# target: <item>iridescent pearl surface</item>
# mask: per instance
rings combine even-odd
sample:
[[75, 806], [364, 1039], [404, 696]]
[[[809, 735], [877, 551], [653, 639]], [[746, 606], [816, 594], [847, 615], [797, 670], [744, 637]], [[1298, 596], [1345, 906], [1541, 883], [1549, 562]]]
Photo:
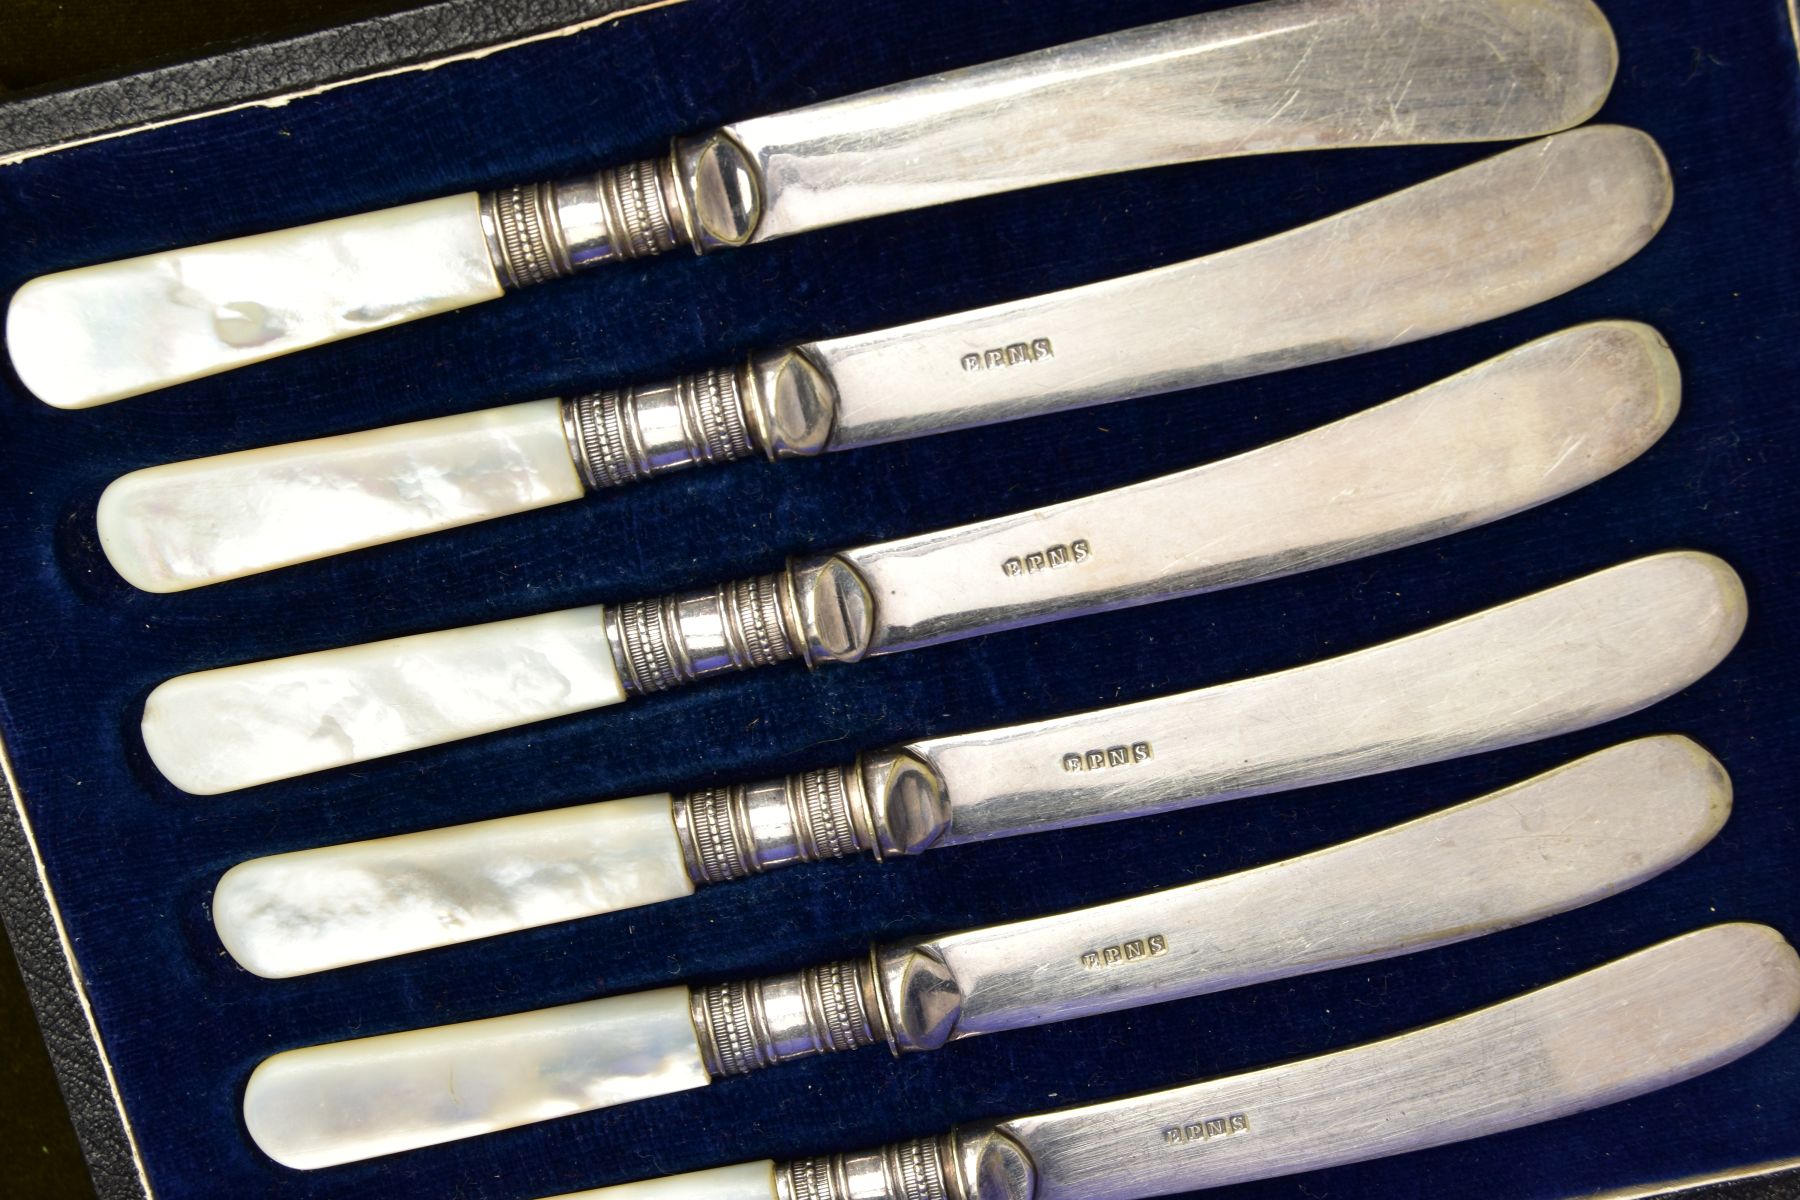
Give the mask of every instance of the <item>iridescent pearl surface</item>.
[[775, 1163], [771, 1160], [757, 1161], [565, 1194], [548, 1200], [777, 1200], [774, 1176]]
[[148, 468], [120, 477], [105, 490], [98, 504], [97, 523], [101, 546], [115, 569], [132, 585], [151, 592], [173, 592], [578, 498], [584, 491], [562, 430], [560, 401], [552, 399]]
[[7, 316], [6, 344], [23, 383], [43, 401], [63, 409], [94, 406], [500, 296], [503, 291], [489, 259], [475, 192], [287, 229], [69, 270], [31, 280], [14, 295]]
[[314, 1169], [430, 1145], [699, 1086], [709, 1083], [690, 1016], [687, 988], [673, 987], [506, 1016], [293, 1050], [268, 1058], [252, 1073], [243, 1102], [246, 1125], [257, 1145], [274, 1160], [297, 1169]]
[[675, 832], [670, 794], [663, 793], [503, 818], [442, 829], [270, 856], [242, 863], [226, 873], [215, 889], [211, 911], [220, 939], [239, 964], [262, 977], [283, 978], [685, 896], [694, 891]]
[[151, 760], [172, 783], [188, 793], [210, 795], [617, 703], [625, 696], [604, 630], [601, 606], [587, 607], [428, 633], [178, 676], [156, 687], [146, 700], [141, 729]]

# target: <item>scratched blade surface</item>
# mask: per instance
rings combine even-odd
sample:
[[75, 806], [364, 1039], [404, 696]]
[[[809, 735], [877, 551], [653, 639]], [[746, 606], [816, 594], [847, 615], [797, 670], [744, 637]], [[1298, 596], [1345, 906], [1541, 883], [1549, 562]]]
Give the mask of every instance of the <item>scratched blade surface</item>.
[[1406, 1034], [1323, 1056], [1151, 1094], [1001, 1122], [997, 1130], [1024, 1147], [1035, 1169], [1035, 1200], [1132, 1200], [1362, 1161], [1500, 1132], [1629, 1099], [1721, 1067], [1766, 1043], [1789, 1025], [1800, 1007], [1800, 962], [1779, 933], [1762, 925], [1728, 924], [1700, 930], [1526, 995]]
[[831, 377], [841, 401], [831, 446], [840, 449], [1215, 383], [1358, 354], [1476, 324], [1539, 303], [1591, 280], [1632, 257], [1662, 227], [1673, 198], [1668, 167], [1652, 138], [1621, 126], [1595, 126], [1544, 139], [1267, 240], [1149, 272], [881, 331], [812, 343], [803, 351]]
[[933, 846], [1125, 818], [1363, 776], [1532, 741], [1610, 721], [1663, 699], [1709, 672], [1736, 644], [1747, 618], [1743, 584], [1728, 565], [1707, 553], [1676, 551], [1638, 559], [1395, 641], [1320, 662], [1180, 694], [1026, 725], [924, 740], [906, 746], [941, 778], [950, 804], [950, 825]]
[[1618, 57], [1606, 18], [1587, 0], [1276, 0], [1125, 31], [726, 126], [763, 169], [763, 216], [754, 240], [1036, 185], [1178, 162], [1306, 149], [1525, 138], [1572, 127], [1594, 114], [1610, 89]]
[[1430, 387], [1301, 435], [1229, 459], [1061, 504], [844, 552], [838, 556], [862, 579], [872, 602], [870, 653], [884, 653], [988, 632], [1231, 587], [1323, 567], [1477, 526], [1565, 494], [1627, 464], [1660, 437], [1679, 407], [1671, 360], [1655, 332], [1640, 324], [1607, 321], [1553, 334]]
[[1664, 735], [1618, 745], [1480, 798], [1359, 839], [1248, 871], [1052, 916], [946, 935], [925, 945], [958, 985], [960, 1006], [951, 1037], [966, 1037], [1178, 999], [1410, 953], [1508, 928], [1597, 901], [1649, 879], [1688, 857], [1715, 835], [1730, 811], [1731, 783], [1716, 759], [1686, 737]]

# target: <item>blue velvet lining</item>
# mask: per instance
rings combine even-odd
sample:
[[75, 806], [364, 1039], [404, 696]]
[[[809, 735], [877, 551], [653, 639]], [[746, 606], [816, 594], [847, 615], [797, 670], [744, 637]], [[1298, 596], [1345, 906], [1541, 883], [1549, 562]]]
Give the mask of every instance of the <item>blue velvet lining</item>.
[[[1179, 260], [1277, 231], [1493, 153], [1479, 146], [1306, 155], [1157, 170], [882, 219], [743, 251], [613, 268], [486, 306], [85, 413], [52, 411], [0, 377], [0, 722], [146, 1167], [160, 1197], [511, 1200], [733, 1161], [839, 1150], [1315, 1053], [1463, 1012], [1716, 920], [1762, 920], [1799, 936], [1794, 528], [1797, 277], [1795, 48], [1781, 0], [1603, 0], [1622, 40], [1623, 70], [1603, 118], [1652, 131], [1673, 161], [1678, 201], [1668, 229], [1633, 263], [1569, 297], [1454, 336], [1283, 376], [808, 461], [738, 466], [179, 596], [142, 595], [113, 575], [94, 541], [94, 499], [117, 474], [151, 464], [719, 364], [748, 348], [904, 321]], [[993, 636], [829, 671], [771, 670], [672, 696], [234, 795], [194, 799], [158, 778], [135, 730], [146, 692], [189, 670], [610, 599], [770, 569], [786, 555], [1013, 511], [1227, 455], [1355, 411], [1571, 323], [1616, 315], [1651, 320], [1671, 339], [1687, 375], [1687, 405], [1666, 440], [1613, 479], [1490, 528], [1278, 583]], [[866, 747], [1192, 688], [1365, 646], [1640, 554], [1681, 545], [1721, 552], [1746, 576], [1753, 612], [1745, 642], [1719, 671], [1675, 699], [1617, 725], [1463, 762], [1112, 826], [991, 843], [883, 865], [862, 861], [787, 871], [676, 903], [303, 980], [267, 982], [235, 968], [211, 933], [207, 894], [223, 869], [261, 853], [845, 760]], [[971, 1042], [897, 1063], [874, 1051], [816, 1059], [695, 1092], [308, 1175], [275, 1166], [248, 1143], [237, 1108], [250, 1069], [278, 1049], [666, 984], [740, 977], [854, 953], [870, 939], [1025, 916], [1225, 872], [1335, 842], [1443, 806], [1632, 735], [1667, 730], [1696, 735], [1733, 770], [1737, 811], [1717, 841], [1672, 873], [1591, 908], [1472, 943], [1360, 968]], [[659, 150], [674, 133], [1219, 4], [1201, 1], [715, 0], [644, 12], [570, 38], [72, 149], [0, 170], [0, 294], [50, 270], [511, 181], [558, 175]], [[1735, 1065], [1653, 1097], [1476, 1143], [1220, 1192], [1243, 1200], [1328, 1195], [1553, 1197], [1800, 1155], [1800, 1033]]]

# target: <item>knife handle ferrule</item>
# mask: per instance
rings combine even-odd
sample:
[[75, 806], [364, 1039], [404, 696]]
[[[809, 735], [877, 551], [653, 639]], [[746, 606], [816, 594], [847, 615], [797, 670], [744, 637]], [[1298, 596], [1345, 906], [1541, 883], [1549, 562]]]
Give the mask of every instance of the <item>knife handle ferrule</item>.
[[876, 627], [873, 597], [857, 569], [838, 555], [792, 562], [786, 570], [684, 593], [607, 607], [604, 618], [605, 631], [624, 690], [631, 696], [668, 690], [709, 676], [775, 664], [799, 657], [810, 666], [825, 661], [856, 661], [868, 654]]
[[950, 827], [951, 813], [947, 791], [939, 773], [929, 762], [905, 748], [866, 754], [853, 765], [814, 769], [770, 781], [701, 789], [676, 798], [672, 811], [687, 875], [698, 885], [747, 877], [796, 862], [816, 862], [871, 851], [876, 858], [917, 853], [933, 845]]
[[947, 1200], [965, 1193], [952, 1183], [954, 1164], [954, 1135], [915, 1139], [864, 1152], [849, 1152], [779, 1164], [775, 1171], [775, 1200]]
[[665, 691], [705, 677], [784, 662], [801, 654], [791, 630], [795, 628], [786, 573], [776, 572], [690, 592], [609, 607], [604, 615], [605, 632], [626, 693], [640, 695]]
[[694, 466], [720, 464], [762, 454], [770, 459], [818, 455], [826, 449], [836, 420], [837, 396], [829, 376], [799, 349], [758, 354], [740, 367], [703, 370], [662, 383], [604, 390], [564, 400], [561, 415], [571, 455], [588, 490], [616, 487]]
[[704, 789], [676, 798], [673, 817], [688, 873], [697, 885], [747, 877], [782, 865], [844, 857], [877, 847], [873, 825], [857, 768], [840, 766], [806, 771], [777, 780]]
[[739, 1075], [801, 1057], [868, 1046], [885, 1039], [887, 1024], [871, 958], [833, 963], [761, 979], [711, 985], [690, 993], [690, 1012], [706, 1069], [714, 1078]]
[[479, 212], [490, 259], [502, 286], [509, 291], [563, 277], [595, 264], [659, 255], [681, 246], [687, 239], [687, 225], [679, 217], [671, 160], [665, 158], [638, 162], [566, 180], [512, 186], [480, 194]]
[[581, 478], [590, 491], [616, 487], [692, 466], [723, 463], [750, 457], [756, 452], [743, 401], [743, 376], [739, 370], [729, 368], [695, 372], [665, 383], [604, 390], [564, 400], [562, 410], [564, 432]]
[[782, 1163], [775, 1168], [775, 1200], [1030, 1200], [1036, 1189], [1037, 1171], [1028, 1153], [1018, 1142], [994, 1128], [986, 1127], [900, 1142], [871, 1151], [849, 1152]]
[[479, 213], [489, 258], [501, 285], [508, 291], [570, 275], [593, 265], [662, 255], [685, 245], [701, 253], [713, 248], [745, 244], [754, 236], [762, 214], [762, 173], [749, 152], [722, 130], [703, 137], [678, 139], [669, 154], [559, 181], [518, 185], [480, 194]]

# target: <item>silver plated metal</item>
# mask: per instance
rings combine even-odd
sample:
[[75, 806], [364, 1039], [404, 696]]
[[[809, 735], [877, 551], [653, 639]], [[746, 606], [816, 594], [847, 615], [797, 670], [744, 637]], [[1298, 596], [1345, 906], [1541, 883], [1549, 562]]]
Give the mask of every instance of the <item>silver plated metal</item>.
[[596, 263], [655, 255], [687, 245], [699, 252], [1015, 189], [1159, 165], [1297, 150], [1531, 137], [1569, 128], [1591, 116], [1610, 89], [1618, 53], [1607, 21], [1588, 0], [1544, 0], [1527, 6], [1488, 0], [1268, 0], [1262, 3], [1132, 29], [747, 121], [676, 141], [670, 155], [552, 184], [503, 189], [483, 196], [483, 213], [496, 268], [508, 288], [528, 285]]
[[1217, 991], [1444, 945], [1590, 903], [1659, 874], [1710, 841], [1730, 811], [1730, 781], [1712, 756], [1684, 737], [1657, 737], [1624, 743], [1463, 805], [1293, 860], [1064, 914], [884, 947], [876, 956], [898, 1049], [931, 1050], [951, 1040]]
[[[1026, 187], [1160, 165], [1295, 150], [1531, 137], [1577, 125], [1593, 114], [1610, 88], [1618, 53], [1604, 16], [1587, 0], [1271, 0], [1132, 29], [725, 126], [729, 172], [744, 179], [720, 190], [721, 198], [747, 196], [701, 220], [727, 240], [765, 241], [787, 234]], [[755, 220], [731, 219], [748, 209]]]
[[953, 1173], [955, 1160], [945, 1154], [955, 1146], [954, 1139], [924, 1138], [896, 1143], [874, 1150], [798, 1160], [778, 1165], [775, 1174], [775, 1200], [948, 1200], [963, 1193], [951, 1190], [960, 1182]]
[[1629, 259], [1658, 231], [1670, 208], [1669, 170], [1653, 140], [1634, 130], [1601, 125], [1558, 135], [1260, 242], [1151, 271], [906, 325], [760, 353], [744, 364], [644, 387], [604, 392], [569, 402], [572, 449], [590, 488], [616, 486], [670, 470], [762, 454], [772, 459], [805, 456], [1228, 381], [1349, 356], [1479, 323], [1565, 292]]
[[1280, 672], [1164, 697], [1041, 721], [921, 740], [863, 755], [854, 764], [812, 770], [775, 780], [703, 789], [677, 798], [675, 818], [690, 876], [699, 884], [740, 878], [780, 866], [872, 851], [878, 857], [1007, 836], [1141, 816], [1367, 775], [1527, 742], [1611, 720], [1656, 702], [1708, 672], [1737, 642], [1748, 612], [1742, 582], [1722, 560], [1697, 552], [1670, 552], [1632, 561], [1391, 642]]
[[1761, 925], [1729, 924], [1702, 929], [1510, 1000], [1385, 1040], [1200, 1083], [1075, 1108], [964, 1127], [940, 1138], [917, 1139], [881, 1149], [777, 1165], [777, 1200], [1136, 1200], [1368, 1160], [1498, 1133], [1636, 1097], [1705, 1073], [1756, 1050], [1786, 1029], [1800, 1010], [1800, 960], [1778, 932]]
[[877, 991], [872, 958], [833, 963], [752, 981], [718, 984], [692, 992], [691, 1009], [704, 1062], [714, 1077], [736, 1075], [797, 1058], [871, 1045], [890, 1036]]
[[904, 844], [942, 846], [1148, 814], [1376, 773], [1521, 743], [1600, 723], [1655, 703], [1710, 671], [1736, 644], [1747, 618], [1743, 585], [1728, 565], [1706, 553], [1672, 552], [1635, 560], [1410, 636], [1294, 669], [1127, 705], [1003, 729], [920, 740], [900, 748], [910, 766], [905, 775], [868, 788], [874, 823], [890, 853]]
[[721, 463], [749, 457], [755, 452], [741, 397], [740, 371], [728, 369], [696, 372], [665, 384], [603, 390], [563, 401], [564, 428], [577, 469], [589, 490], [614, 487], [694, 465]]
[[1418, 392], [1293, 438], [1220, 462], [1029, 512], [794, 562], [783, 574], [609, 609], [608, 629], [622, 675], [633, 694], [660, 691], [708, 675], [800, 657], [808, 663], [845, 662], [1003, 629], [1207, 592], [1322, 567], [1473, 527], [1554, 498], [1616, 470], [1661, 437], [1679, 405], [1679, 374], [1659, 334], [1634, 322], [1602, 322], [1553, 334]]
[[1672, 361], [1657, 334], [1630, 323], [1601, 323], [1552, 335], [1428, 388], [1297, 437], [1202, 467], [1027, 512], [850, 550], [793, 571], [808, 661], [851, 661], [968, 636], [1198, 594], [1307, 571], [1452, 533], [1540, 504], [1612, 472], [1660, 438], [1676, 410]]
[[643, 161], [560, 182], [520, 185], [481, 194], [480, 216], [491, 260], [503, 286], [510, 290], [567, 276], [579, 269], [604, 262], [628, 260], [667, 252], [684, 243], [687, 228], [674, 214], [670, 160]]
[[1729, 814], [1731, 790], [1725, 771], [1705, 750], [1682, 736], [1662, 736], [1624, 743], [1480, 798], [1359, 839], [1263, 867], [1057, 915], [877, 947], [870, 956], [748, 982], [715, 985], [693, 994], [693, 1014], [704, 1057], [713, 1075], [737, 1074], [804, 1056], [886, 1042], [897, 1052], [933, 1050], [952, 1040], [1188, 997], [1423, 950], [1521, 924], [1614, 895], [1664, 871], [1710, 841]]
[[830, 767], [802, 772], [774, 781], [702, 789], [675, 798], [674, 819], [689, 874], [695, 883], [712, 883], [757, 874], [777, 866], [843, 857], [866, 850], [879, 850], [863, 787], [863, 774], [854, 767]]
[[801, 653], [794, 640], [789, 581], [784, 573], [757, 576], [714, 587], [653, 600], [632, 602], [608, 608], [604, 617], [606, 634], [627, 693], [637, 695], [663, 691], [716, 674], [752, 669], [785, 661]]
[[[907, 325], [805, 344], [798, 351], [834, 402], [828, 449], [844, 449], [1262, 375], [1385, 348], [1480, 323], [1564, 293], [1627, 261], [1658, 232], [1671, 208], [1672, 181], [1662, 154], [1649, 136], [1620, 126], [1592, 126], [1538, 141], [1271, 238], [1147, 272]], [[794, 407], [791, 388], [755, 398], [768, 407]]]

